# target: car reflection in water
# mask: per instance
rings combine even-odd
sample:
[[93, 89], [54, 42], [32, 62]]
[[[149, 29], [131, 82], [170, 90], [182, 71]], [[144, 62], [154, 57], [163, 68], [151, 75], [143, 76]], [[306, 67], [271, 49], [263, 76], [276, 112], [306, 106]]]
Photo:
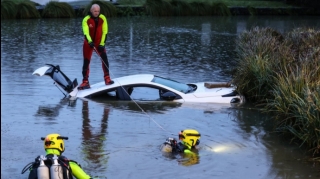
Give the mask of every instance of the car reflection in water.
[[53, 105], [47, 104], [49, 105], [41, 105], [39, 106], [37, 111], [35, 115], [37, 117], [45, 117], [51, 124], [58, 123], [54, 121], [57, 119], [55, 118], [59, 116], [59, 112], [61, 108], [62, 108], [66, 105], [70, 106], [74, 106], [75, 104], [75, 102], [70, 100], [66, 98], [64, 98], [60, 100], [58, 104]]
[[172, 109], [181, 107], [184, 104], [175, 102], [157, 101], [138, 101], [134, 100], [130, 101], [121, 101], [115, 100], [111, 98], [95, 97], [87, 99], [84, 100], [88, 101], [92, 101], [97, 103], [106, 104], [112, 108], [123, 110], [127, 110], [137, 112], [159, 113], [161, 113]]
[[82, 150], [85, 156], [85, 160], [93, 166], [91, 167], [96, 169], [94, 170], [101, 172], [105, 170], [107, 165], [106, 165], [108, 161], [108, 154], [103, 150], [107, 147], [104, 146], [107, 140], [106, 136], [108, 124], [109, 110], [110, 112], [109, 108], [105, 107], [103, 109], [103, 114], [101, 120], [100, 126], [96, 128], [97, 127], [93, 127], [91, 121], [89, 113], [90, 112], [89, 107], [88, 101], [82, 101], [83, 106], [82, 109], [82, 114], [83, 124], [82, 128], [83, 140], [82, 144], [83, 150]]

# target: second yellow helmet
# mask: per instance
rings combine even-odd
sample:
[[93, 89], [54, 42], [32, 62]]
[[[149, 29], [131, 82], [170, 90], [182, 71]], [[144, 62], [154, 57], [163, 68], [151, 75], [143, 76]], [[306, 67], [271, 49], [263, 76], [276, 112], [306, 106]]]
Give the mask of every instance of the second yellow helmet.
[[201, 135], [197, 130], [191, 129], [184, 129], [186, 130], [182, 130], [179, 134], [179, 139], [183, 141], [186, 146], [188, 146], [188, 148], [191, 148], [197, 145], [199, 145], [200, 141], [199, 138], [200, 140]]

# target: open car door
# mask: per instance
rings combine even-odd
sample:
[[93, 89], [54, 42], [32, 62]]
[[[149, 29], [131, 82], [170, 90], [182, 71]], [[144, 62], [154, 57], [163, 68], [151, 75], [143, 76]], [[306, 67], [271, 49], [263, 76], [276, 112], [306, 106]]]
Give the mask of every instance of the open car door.
[[42, 76], [46, 75], [52, 78], [57, 85], [68, 94], [72, 92], [78, 85], [77, 79], [76, 78], [72, 81], [61, 71], [59, 65], [53, 66], [55, 65], [50, 64], [46, 64], [46, 65], [35, 70], [32, 75]]

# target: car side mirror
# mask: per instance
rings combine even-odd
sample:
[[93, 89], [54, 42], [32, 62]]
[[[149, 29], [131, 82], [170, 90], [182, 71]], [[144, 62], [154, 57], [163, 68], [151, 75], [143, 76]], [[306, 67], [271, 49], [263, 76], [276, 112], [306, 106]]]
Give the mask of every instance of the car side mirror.
[[167, 92], [166, 92], [162, 94], [161, 93], [161, 97], [160, 95], [161, 99], [165, 100], [170, 101], [174, 100], [176, 98], [176, 94], [170, 91], [169, 91]]

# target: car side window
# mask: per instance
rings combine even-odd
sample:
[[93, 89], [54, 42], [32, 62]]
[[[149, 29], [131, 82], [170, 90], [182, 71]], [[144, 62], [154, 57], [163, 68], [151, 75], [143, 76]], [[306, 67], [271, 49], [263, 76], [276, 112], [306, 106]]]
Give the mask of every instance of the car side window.
[[[121, 86], [111, 89], [107, 90], [103, 92], [103, 96], [109, 98], [115, 98], [118, 100], [126, 100], [131, 101], [129, 100], [146, 101], [167, 101], [169, 100], [165, 98], [164, 99], [162, 95], [166, 93], [171, 92], [171, 94], [164, 95], [167, 97], [171, 95], [172, 94], [174, 95], [174, 99], [183, 99], [178, 94], [174, 93], [169, 90], [161, 88], [158, 88], [154, 86], [144, 86], [140, 85], [138, 86]], [[99, 96], [98, 93], [97, 96]]]
[[160, 99], [159, 90], [160, 89], [149, 87], [134, 87], [134, 89], [131, 94], [131, 98], [135, 100], [150, 101], [156, 101]]

